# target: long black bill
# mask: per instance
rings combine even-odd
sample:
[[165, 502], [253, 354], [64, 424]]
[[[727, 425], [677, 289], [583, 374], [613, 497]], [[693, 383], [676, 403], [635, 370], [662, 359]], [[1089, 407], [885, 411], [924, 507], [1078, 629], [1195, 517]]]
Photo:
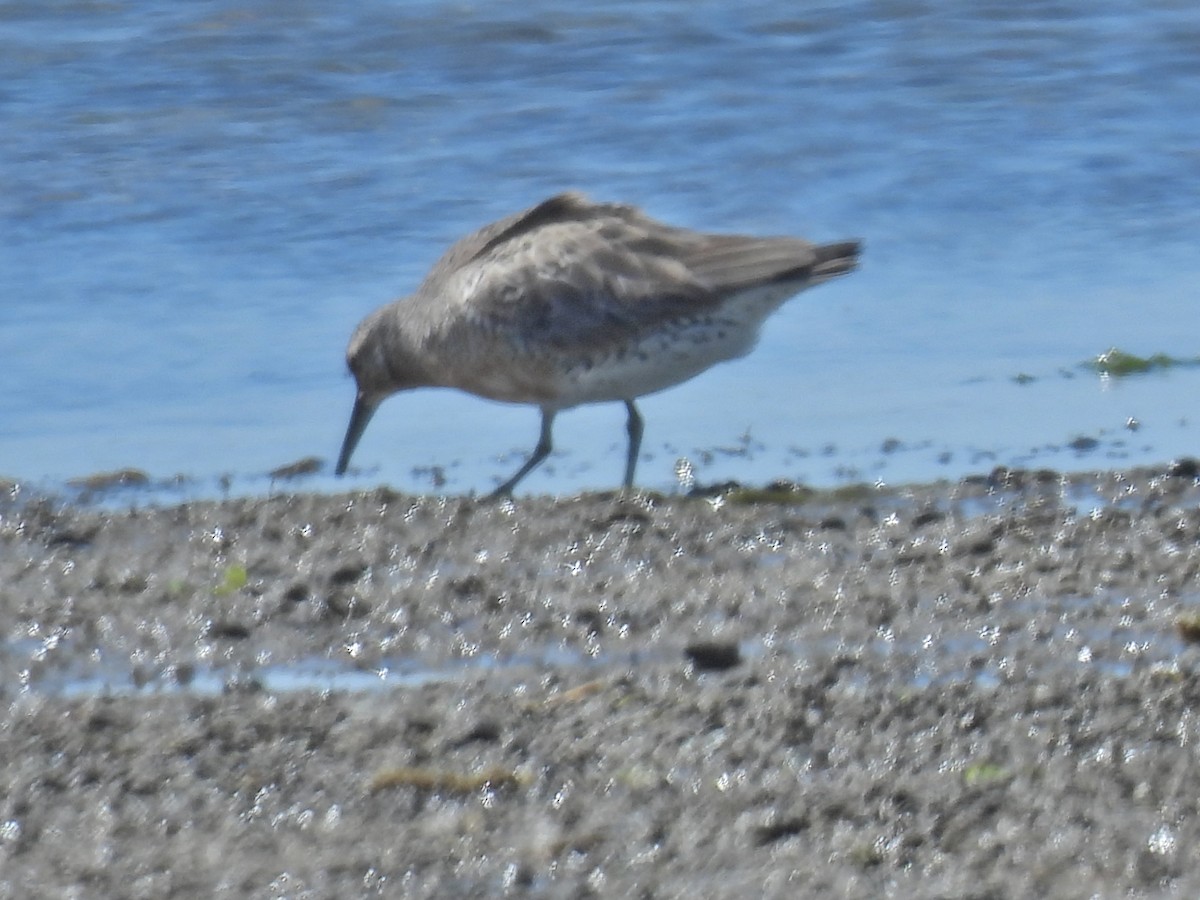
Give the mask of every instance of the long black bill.
[[379, 404], [366, 401], [361, 394], [356, 398], [335, 470], [335, 475], [340, 476], [345, 473], [351, 456], [355, 448]]

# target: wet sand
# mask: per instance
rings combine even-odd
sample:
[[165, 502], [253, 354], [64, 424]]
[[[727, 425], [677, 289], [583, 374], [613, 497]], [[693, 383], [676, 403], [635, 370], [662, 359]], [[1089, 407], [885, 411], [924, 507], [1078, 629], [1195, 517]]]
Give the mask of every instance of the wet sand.
[[25, 500], [0, 507], [0, 785], [0, 897], [214, 897], [494, 896], [793, 897], [1197, 896], [1200, 878], [1190, 852], [1200, 841], [1200, 644], [1200, 490], [1192, 461], [1168, 469], [1082, 476], [1003, 471], [957, 483], [799, 495], [751, 491], [720, 498], [592, 496], [493, 503], [373, 492], [342, 496], [290, 495], [117, 511]]

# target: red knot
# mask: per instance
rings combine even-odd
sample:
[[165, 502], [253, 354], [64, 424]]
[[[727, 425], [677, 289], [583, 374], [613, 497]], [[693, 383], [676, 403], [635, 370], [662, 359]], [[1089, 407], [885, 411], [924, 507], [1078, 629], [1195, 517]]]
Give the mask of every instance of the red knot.
[[357, 384], [357, 395], [335, 471], [342, 475], [365, 428], [382, 401], [396, 392], [423, 387], [452, 387], [492, 400], [536, 405], [542, 413], [539, 439], [529, 459], [493, 493], [507, 494], [552, 451], [551, 429], [557, 412], [583, 404], [621, 401], [626, 406], [628, 439], [624, 486], [632, 487], [644, 427], [634, 399], [682, 383], [719, 362], [746, 355], [756, 343], [762, 322], [788, 299], [804, 289], [854, 270], [860, 246], [856, 240], [820, 245], [795, 238], [711, 234], [665, 225], [629, 205], [594, 203], [578, 193], [564, 193], [490, 225], [458, 241], [439, 260], [414, 294], [379, 308], [364, 319], [351, 337], [346, 357]]

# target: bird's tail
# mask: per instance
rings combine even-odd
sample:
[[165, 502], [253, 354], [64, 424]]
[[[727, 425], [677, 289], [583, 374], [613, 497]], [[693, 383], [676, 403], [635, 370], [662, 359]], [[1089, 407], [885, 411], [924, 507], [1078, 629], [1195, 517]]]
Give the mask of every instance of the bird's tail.
[[857, 267], [861, 244], [857, 241], [846, 241], [816, 246], [814, 250], [817, 259], [811, 270], [810, 276], [812, 283], [819, 283], [851, 272]]
[[820, 283], [853, 270], [857, 262], [859, 243], [855, 241], [818, 245], [799, 239], [790, 238], [713, 235], [696, 245], [685, 261], [692, 273], [703, 283], [718, 293], [751, 289], [772, 284], [796, 283], [798, 289]]

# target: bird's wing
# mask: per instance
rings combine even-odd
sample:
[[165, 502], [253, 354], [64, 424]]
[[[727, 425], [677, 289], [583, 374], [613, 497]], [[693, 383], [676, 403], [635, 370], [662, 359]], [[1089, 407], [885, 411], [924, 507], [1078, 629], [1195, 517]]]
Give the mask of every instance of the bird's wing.
[[472, 289], [464, 309], [477, 324], [495, 323], [498, 329], [533, 349], [597, 348], [622, 344], [664, 322], [702, 315], [715, 307], [720, 297], [697, 279], [679, 259], [673, 248], [645, 235], [633, 236], [626, 225], [599, 220], [553, 223], [494, 247], [463, 273]]
[[439, 295], [439, 303], [459, 305], [466, 319], [531, 346], [562, 350], [617, 345], [666, 322], [693, 319], [712, 313], [728, 295], [768, 284], [795, 282], [797, 291], [829, 264], [823, 249], [800, 239], [711, 235], [665, 225], [626, 205], [590, 203], [580, 194], [562, 194], [467, 237], [449, 249], [421, 290], [426, 296]]
[[532, 207], [499, 220], [461, 238], [450, 247], [432, 268], [421, 289], [437, 288], [438, 284], [484, 256], [495, 248], [543, 226], [557, 222], [582, 220], [599, 207], [578, 192], [568, 192], [551, 197]]

